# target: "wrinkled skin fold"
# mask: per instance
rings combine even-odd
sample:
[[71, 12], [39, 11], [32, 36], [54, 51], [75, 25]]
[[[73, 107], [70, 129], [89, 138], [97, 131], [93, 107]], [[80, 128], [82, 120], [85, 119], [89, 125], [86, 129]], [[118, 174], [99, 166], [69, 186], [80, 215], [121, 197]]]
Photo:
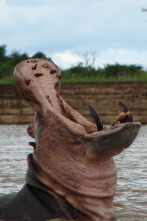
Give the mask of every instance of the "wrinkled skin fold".
[[[133, 119], [127, 114], [128, 110], [124, 113], [122, 123], [119, 123], [120, 116], [109, 129], [105, 129], [91, 106], [91, 114], [95, 117], [97, 124], [90, 122], [75, 110], [68, 105], [60, 95], [60, 84], [59, 80], [62, 76], [60, 70], [56, 65], [45, 59], [31, 59], [22, 62], [17, 65], [14, 71], [14, 77], [17, 89], [20, 93], [29, 103], [34, 108], [35, 116], [34, 121], [29, 125], [28, 130], [29, 135], [35, 139], [35, 142], [31, 142], [30, 145], [33, 146], [33, 153], [28, 155], [28, 171], [26, 177], [26, 183], [31, 186], [43, 189], [47, 194], [51, 195], [57, 204], [62, 215], [55, 218], [63, 218], [63, 220], [81, 220], [88, 221], [111, 220], [115, 220], [113, 201], [116, 189], [117, 177], [117, 170], [112, 157], [119, 154], [125, 149], [129, 147], [135, 139], [142, 124], [133, 122], [127, 122], [127, 119]], [[49, 217], [50, 220], [56, 217]], [[122, 104], [119, 105], [123, 108]]]

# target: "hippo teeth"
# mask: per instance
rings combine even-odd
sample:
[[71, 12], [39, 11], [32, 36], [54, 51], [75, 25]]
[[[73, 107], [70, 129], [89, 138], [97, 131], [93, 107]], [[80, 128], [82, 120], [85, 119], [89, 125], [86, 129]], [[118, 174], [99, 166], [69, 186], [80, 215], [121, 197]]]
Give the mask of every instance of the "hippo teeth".
[[121, 110], [121, 112], [117, 117], [115, 121], [113, 122], [111, 126], [113, 126], [118, 123], [122, 123], [133, 122], [133, 117], [130, 111], [129, 110], [129, 109], [126, 105], [119, 101], [119, 106]]
[[121, 109], [121, 111], [125, 113], [124, 119], [121, 120], [128, 122], [133, 122], [133, 117], [130, 111], [129, 110], [129, 109], [126, 105], [121, 102], [119, 102], [119, 106]]
[[103, 125], [101, 121], [100, 117], [96, 111], [93, 107], [89, 105], [89, 109], [90, 113], [94, 120], [97, 126], [98, 131], [104, 130], [103, 129]]
[[61, 110], [61, 114], [65, 116], [67, 119], [67, 116], [66, 111], [62, 102], [58, 93], [56, 95], [58, 104], [59, 104]]
[[[133, 117], [127, 106], [121, 102], [119, 102], [119, 106], [121, 110], [121, 113], [117, 116], [116, 120], [112, 123], [111, 127], [115, 125], [115, 124], [122, 123], [133, 122]], [[94, 108], [90, 105], [89, 104], [89, 109], [90, 113], [94, 120], [96, 124], [98, 131], [100, 131], [104, 129], [102, 122], [99, 115]]]

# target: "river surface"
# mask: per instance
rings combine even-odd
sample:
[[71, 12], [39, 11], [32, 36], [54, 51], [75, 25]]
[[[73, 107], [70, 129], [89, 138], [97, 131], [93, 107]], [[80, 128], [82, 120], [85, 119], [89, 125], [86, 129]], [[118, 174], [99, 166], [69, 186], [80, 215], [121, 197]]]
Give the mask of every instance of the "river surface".
[[[118, 170], [118, 181], [116, 195], [114, 200], [114, 204], [118, 221], [147, 221], [147, 126], [142, 126], [141, 130], [137, 138], [131, 147], [121, 154], [115, 158], [116, 163]], [[1, 195], [17, 191], [22, 187], [24, 183], [24, 179], [27, 167], [27, 163], [26, 158], [28, 153], [32, 152], [32, 147], [27, 143], [33, 140], [29, 136], [26, 131], [27, 126], [21, 125], [17, 126], [15, 125], [7, 126], [0, 125], [0, 195]]]

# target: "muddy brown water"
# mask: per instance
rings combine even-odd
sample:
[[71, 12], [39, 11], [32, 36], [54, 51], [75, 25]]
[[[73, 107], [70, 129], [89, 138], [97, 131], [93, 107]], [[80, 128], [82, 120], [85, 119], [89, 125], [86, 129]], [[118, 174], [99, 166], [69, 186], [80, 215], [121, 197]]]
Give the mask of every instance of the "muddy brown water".
[[[121, 154], [115, 158], [118, 170], [118, 181], [116, 195], [114, 200], [114, 204], [118, 221], [147, 221], [147, 126], [142, 126], [141, 130], [137, 138], [131, 147]], [[32, 152], [32, 148], [27, 143], [33, 140], [28, 136], [26, 130], [26, 126], [22, 125], [4, 125], [0, 125], [0, 195], [1, 195], [17, 191], [22, 187], [25, 181], [24, 180], [27, 167], [27, 163], [26, 158], [28, 153]]]

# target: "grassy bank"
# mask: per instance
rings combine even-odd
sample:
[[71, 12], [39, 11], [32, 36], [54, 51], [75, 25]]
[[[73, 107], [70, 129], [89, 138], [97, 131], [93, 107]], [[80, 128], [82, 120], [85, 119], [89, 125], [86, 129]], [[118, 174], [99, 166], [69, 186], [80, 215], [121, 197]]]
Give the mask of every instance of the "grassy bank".
[[[87, 77], [79, 78], [81, 77], [77, 78], [73, 77], [67, 79], [63, 77], [61, 80], [61, 83], [79, 83], [86, 82], [84, 83], [97, 82], [147, 82], [147, 76], [139, 76], [141, 77], [136, 77], [132, 78], [128, 77], [121, 77], [117, 78], [107, 77], [109, 78], [103, 77]], [[5, 84], [14, 84], [14, 80], [11, 78], [3, 78], [5, 79], [0, 79], [0, 85]]]
[[5, 84], [14, 84], [14, 80], [11, 78], [2, 78], [4, 79], [0, 79], [0, 85]]
[[118, 78], [112, 77], [104, 77], [100, 76], [84, 77], [76, 77], [64, 78], [64, 76], [61, 80], [61, 82], [66, 83], [76, 83], [80, 82], [79, 83], [85, 82], [89, 83], [87, 82], [147, 82], [147, 74], [145, 74], [143, 73], [142, 75], [134, 77], [116, 77]]

